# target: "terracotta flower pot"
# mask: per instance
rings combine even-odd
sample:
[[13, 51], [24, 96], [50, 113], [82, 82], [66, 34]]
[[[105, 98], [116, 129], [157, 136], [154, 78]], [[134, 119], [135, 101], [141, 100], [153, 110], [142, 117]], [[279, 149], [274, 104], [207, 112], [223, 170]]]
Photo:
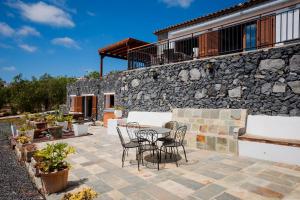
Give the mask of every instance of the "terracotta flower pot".
[[60, 171], [49, 173], [41, 173], [40, 175], [43, 185], [43, 189], [46, 194], [48, 194], [55, 193], [63, 190], [67, 187], [68, 179], [68, 173], [69, 169], [67, 168], [65, 169]]

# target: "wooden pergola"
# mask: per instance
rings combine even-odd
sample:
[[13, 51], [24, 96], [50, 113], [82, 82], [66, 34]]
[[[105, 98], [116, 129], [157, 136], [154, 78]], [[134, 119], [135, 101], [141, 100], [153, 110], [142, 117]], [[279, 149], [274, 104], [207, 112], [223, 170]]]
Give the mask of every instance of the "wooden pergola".
[[131, 38], [126, 38], [128, 39], [125, 39], [115, 43], [103, 48], [98, 49], [98, 52], [100, 56], [100, 78], [102, 78], [103, 74], [103, 63], [104, 57], [108, 57], [126, 60], [128, 60], [127, 55], [128, 57], [128, 50], [134, 48], [149, 44], [149, 43], [135, 39]]

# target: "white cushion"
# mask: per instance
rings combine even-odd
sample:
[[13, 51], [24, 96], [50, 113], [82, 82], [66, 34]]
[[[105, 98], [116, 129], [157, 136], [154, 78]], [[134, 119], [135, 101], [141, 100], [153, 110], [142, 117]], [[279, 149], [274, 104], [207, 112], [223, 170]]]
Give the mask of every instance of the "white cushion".
[[165, 125], [165, 123], [166, 123], [172, 120], [172, 113], [170, 112], [148, 112], [130, 111], [128, 115], [127, 122], [138, 122], [140, 125], [153, 126], [161, 127]]
[[276, 116], [254, 115], [248, 115], [247, 122], [246, 133], [260, 136], [265, 137], [275, 138], [282, 139], [291, 139], [300, 140], [300, 117], [290, 117]]

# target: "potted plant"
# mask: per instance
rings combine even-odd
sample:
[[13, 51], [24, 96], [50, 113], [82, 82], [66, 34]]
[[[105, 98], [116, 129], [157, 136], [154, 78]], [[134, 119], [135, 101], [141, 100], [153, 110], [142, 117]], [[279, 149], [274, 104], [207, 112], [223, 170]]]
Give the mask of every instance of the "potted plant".
[[60, 115], [55, 118], [56, 122], [55, 121], [56, 125], [61, 126], [62, 126], [65, 131], [68, 127], [68, 121], [67, 120], [64, 116]]
[[115, 106], [114, 109], [114, 114], [116, 118], [121, 118], [123, 113], [124, 107], [120, 106]]
[[31, 140], [31, 142], [34, 138], [34, 128], [32, 126], [26, 125], [24, 125], [18, 129], [17, 131], [18, 133], [16, 134], [20, 136], [24, 135], [27, 135]]
[[24, 157], [24, 160], [28, 162], [31, 162], [31, 158], [32, 158], [37, 149], [36, 145], [34, 144], [29, 144], [25, 146], [24, 149], [24, 155], [23, 153]]
[[67, 115], [65, 118], [68, 124], [67, 127], [68, 130], [71, 130], [72, 129], [72, 125], [73, 117], [72, 115]]
[[30, 144], [31, 138], [28, 136], [24, 134], [23, 135], [19, 135], [16, 139], [17, 143], [16, 141], [16, 146], [15, 150], [18, 158], [20, 161], [23, 160], [24, 160], [24, 149], [26, 145]]
[[85, 188], [81, 189], [81, 190], [77, 192], [63, 194], [65, 195], [63, 197], [62, 200], [92, 200], [96, 198], [97, 198], [98, 194], [93, 190], [90, 188]]
[[48, 129], [49, 133], [54, 137], [52, 138], [60, 139], [58, 138], [62, 138], [63, 130], [62, 132], [63, 127], [61, 126], [57, 126], [55, 123], [56, 117], [53, 115], [48, 115], [46, 118], [46, 120], [48, 124]]
[[68, 173], [70, 165], [67, 161], [66, 163], [66, 158], [71, 154], [75, 152], [74, 148], [65, 143], [57, 143], [55, 144], [47, 144], [45, 148], [38, 150], [34, 155], [37, 161], [36, 167], [39, 171], [39, 174], [41, 178], [43, 189], [46, 194], [49, 194], [61, 191], [66, 188], [68, 181]]

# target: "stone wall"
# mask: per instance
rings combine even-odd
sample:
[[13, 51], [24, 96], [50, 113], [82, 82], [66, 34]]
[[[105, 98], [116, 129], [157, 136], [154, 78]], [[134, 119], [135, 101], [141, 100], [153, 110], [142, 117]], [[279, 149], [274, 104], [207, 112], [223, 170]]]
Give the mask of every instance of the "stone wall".
[[209, 59], [198, 60], [128, 71], [122, 73], [118, 80], [120, 87], [116, 88], [116, 92], [120, 103], [129, 110], [148, 111], [169, 111], [175, 108], [214, 108], [248, 109], [250, 114], [283, 115], [300, 116], [300, 44], [288, 46], [233, 55], [221, 56]]
[[187, 125], [188, 129], [187, 133], [185, 140], [187, 146], [204, 149], [226, 153], [234, 154], [238, 155], [238, 147], [237, 149], [238, 142], [237, 137], [237, 133], [234, 132], [236, 128], [243, 128], [246, 124], [247, 110], [241, 109], [174, 109], [173, 112], [172, 120], [178, 121], [179, 123]]
[[[118, 81], [119, 76], [120, 78], [120, 73], [115, 73], [113, 74], [109, 74], [111, 75], [104, 77], [101, 81], [100, 79], [80, 80], [74, 83], [67, 86], [67, 107], [70, 108], [70, 95], [78, 95], [80, 96], [86, 94], [93, 94], [97, 96], [98, 98], [97, 97], [98, 102], [97, 103], [98, 119], [100, 119], [103, 117], [104, 105], [104, 93], [112, 93], [116, 91], [116, 88], [120, 88], [120, 81]], [[115, 102], [118, 103], [118, 97]]]
[[[68, 86], [68, 96], [72, 94], [77, 94], [79, 89], [79, 94], [87, 94], [91, 93], [98, 96], [98, 106], [99, 118], [102, 114], [103, 108], [103, 93], [108, 92], [115, 92], [116, 104], [124, 106], [127, 110], [146, 111], [169, 111], [175, 108], [209, 108], [214, 109], [218, 108], [243, 109], [248, 109], [250, 114], [283, 115], [300, 116], [300, 44], [275, 48], [239, 54], [215, 57], [215, 58], [190, 61], [154, 67], [121, 72], [116, 74], [109, 75], [101, 80], [90, 80], [78, 81], [74, 84]], [[67, 106], [70, 101], [68, 97]]]

